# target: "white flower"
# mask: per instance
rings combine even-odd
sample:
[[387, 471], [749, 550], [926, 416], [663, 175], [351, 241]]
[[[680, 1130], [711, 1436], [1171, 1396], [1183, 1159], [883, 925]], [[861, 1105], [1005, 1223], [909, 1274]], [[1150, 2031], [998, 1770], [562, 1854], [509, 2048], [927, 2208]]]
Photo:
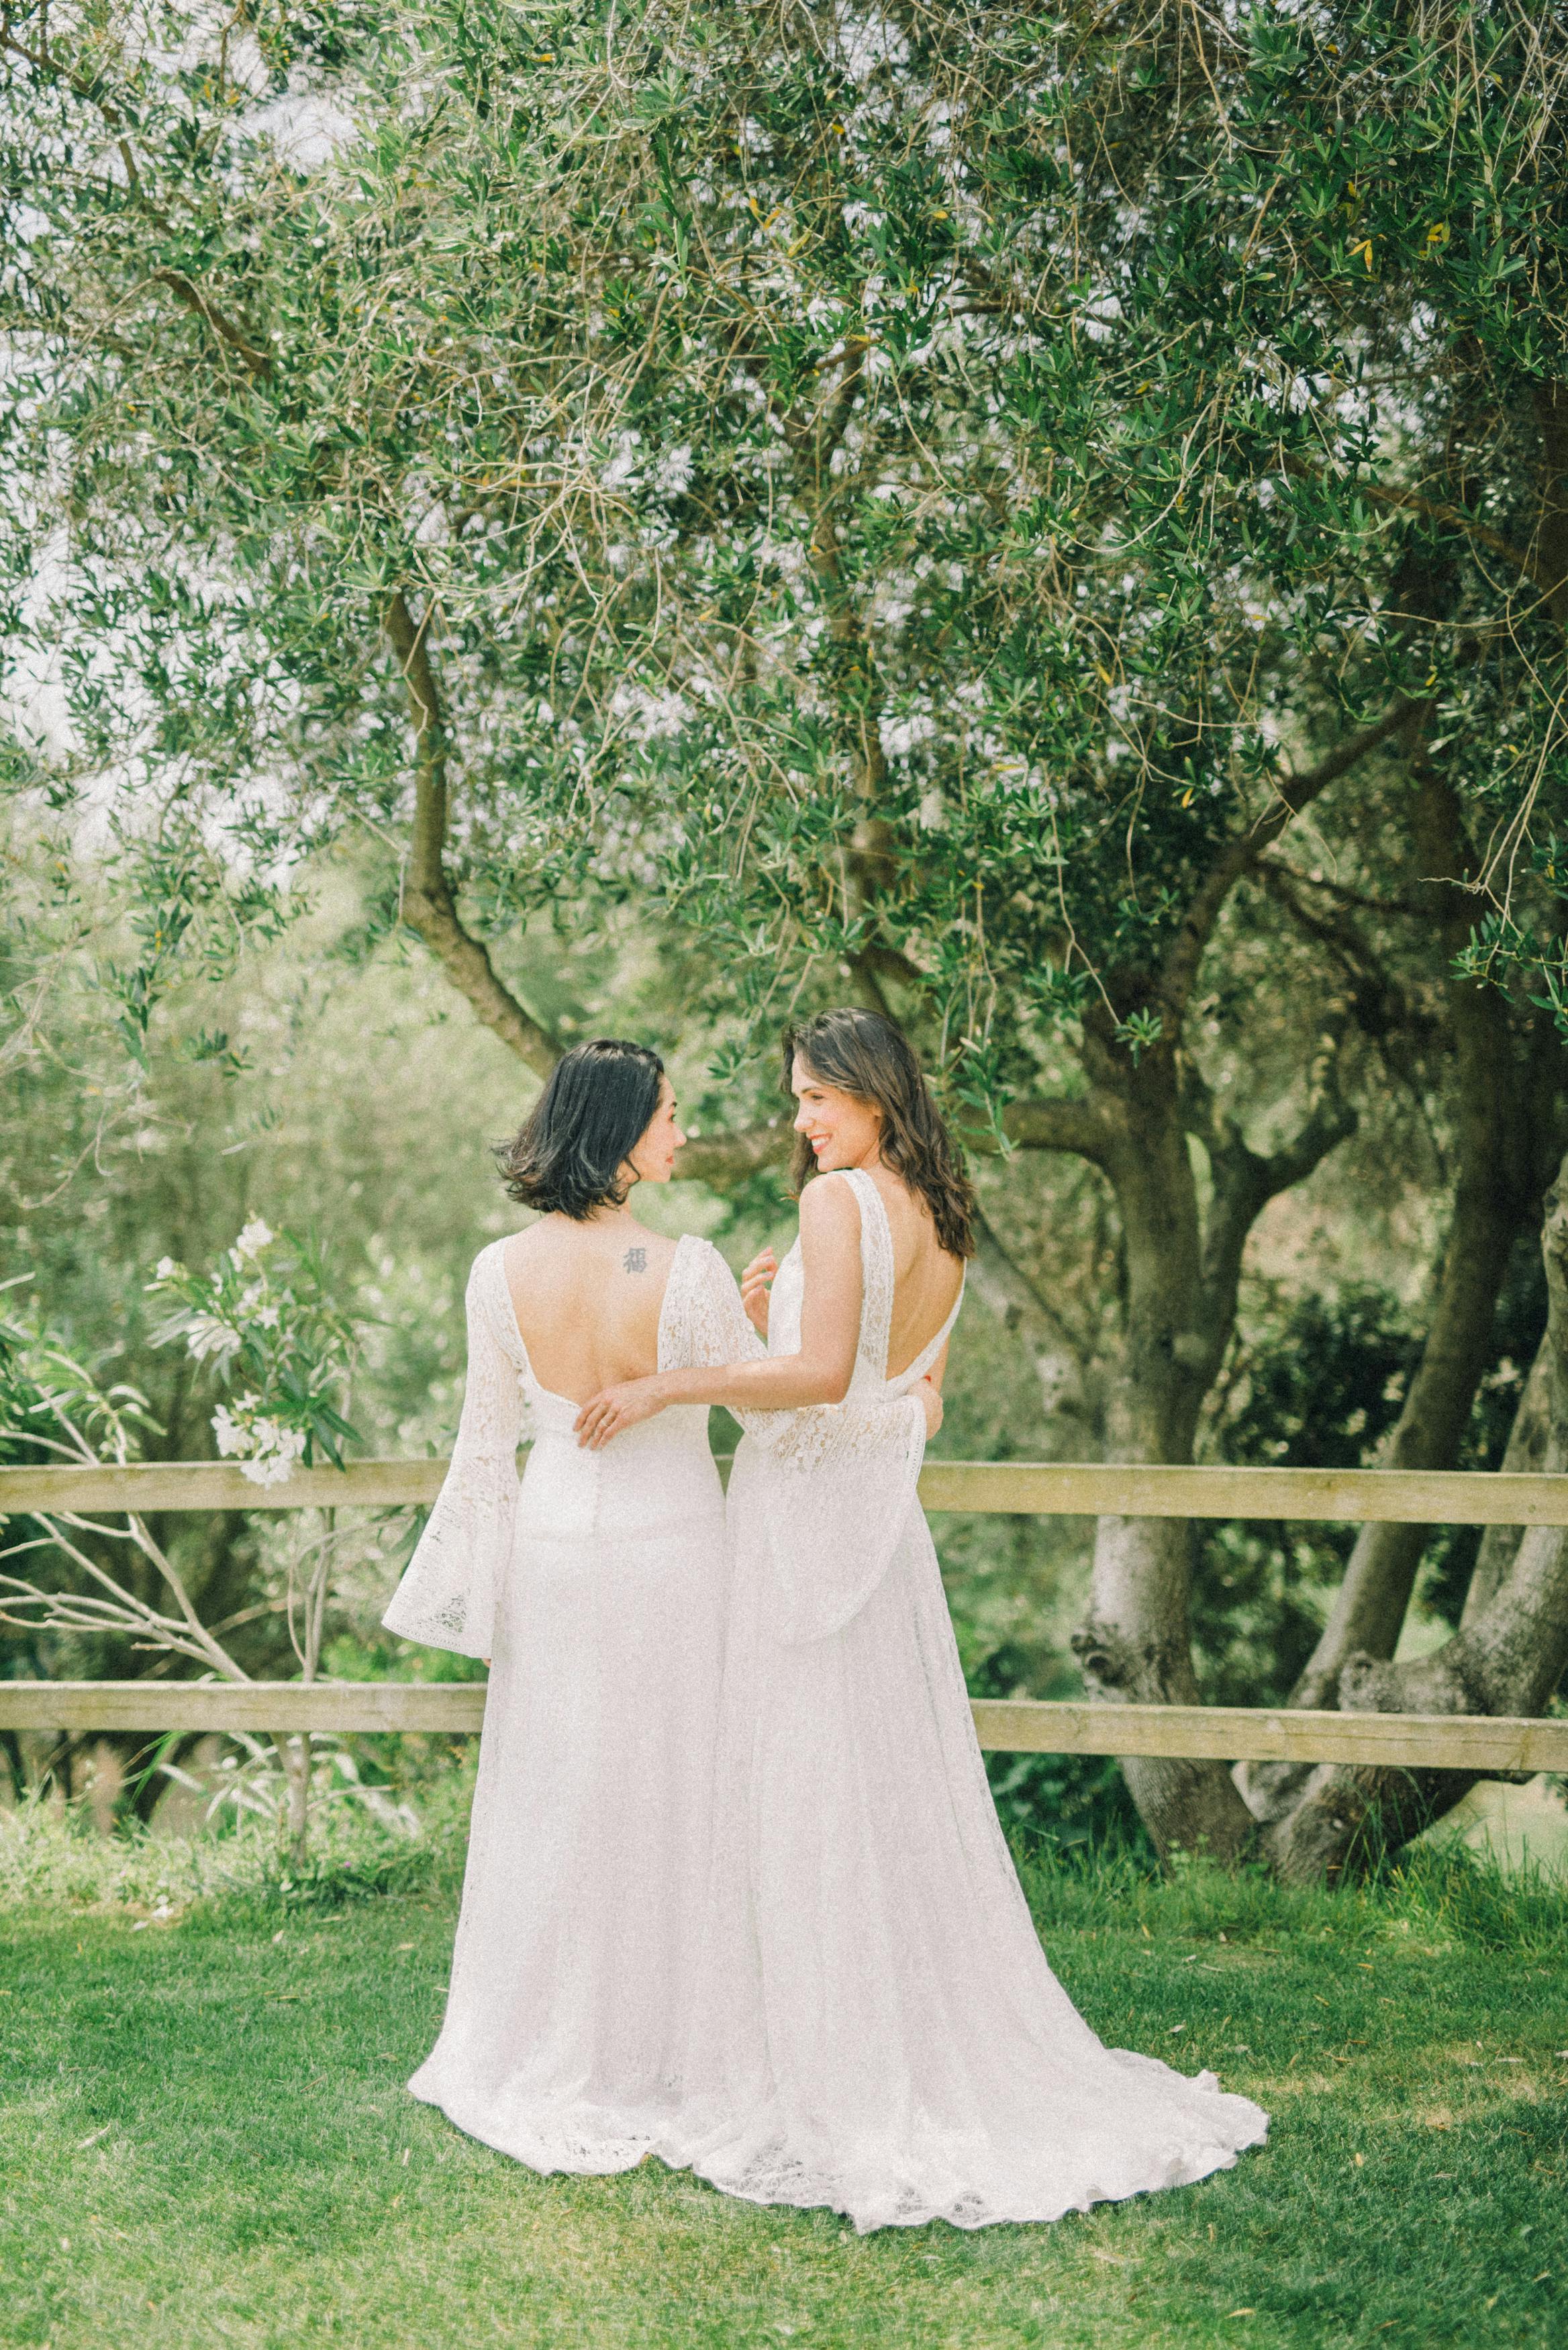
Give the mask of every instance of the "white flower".
[[261, 1218], [255, 1218], [247, 1222], [237, 1238], [234, 1252], [236, 1261], [251, 1258], [260, 1253], [272, 1243], [275, 1236]]
[[166, 1255], [160, 1259], [155, 1268], [155, 1279], [162, 1281], [171, 1277], [176, 1270], [175, 1261], [171, 1257]]
[[302, 1435], [290, 1431], [296, 1441], [286, 1454], [272, 1456], [259, 1456], [241, 1462], [242, 1474], [249, 1481], [264, 1486], [277, 1484], [287, 1482], [292, 1473], [294, 1462], [303, 1451], [305, 1440]]
[[272, 1417], [257, 1414], [258, 1397], [249, 1393], [236, 1399], [236, 1414], [221, 1406], [214, 1411], [212, 1421], [221, 1456], [239, 1459], [244, 1476], [263, 1486], [286, 1482], [306, 1448], [306, 1435]]
[[637, 431], [628, 430], [617, 435], [617, 452], [605, 467], [601, 476], [602, 486], [607, 491], [613, 492], [634, 484], [639, 477], [637, 451], [642, 436]]
[[276, 1483], [287, 1479], [295, 1461], [303, 1455], [306, 1446], [305, 1432], [289, 1427], [272, 1418], [263, 1417], [254, 1420], [251, 1430], [255, 1449], [255, 1458], [244, 1465], [244, 1474], [258, 1483]]
[[[220, 1455], [224, 1458], [245, 1452], [250, 1445], [250, 1432], [247, 1426], [234, 1419], [226, 1408], [221, 1405], [213, 1412], [211, 1423], [214, 1430]], [[242, 1400], [242, 1409], [255, 1399], [247, 1398]]]
[[227, 1324], [210, 1314], [195, 1313], [191, 1315], [186, 1330], [188, 1352], [199, 1361], [215, 1357], [220, 1362], [237, 1348], [240, 1343], [239, 1334]]
[[865, 83], [883, 63], [896, 67], [909, 61], [909, 43], [897, 24], [888, 17], [876, 15], [858, 16], [847, 6], [837, 13], [834, 46], [845, 68], [857, 82]]
[[642, 742], [678, 736], [693, 715], [692, 708], [676, 691], [652, 694], [639, 685], [624, 681], [616, 690], [610, 707], [612, 716], [626, 721], [633, 740]]

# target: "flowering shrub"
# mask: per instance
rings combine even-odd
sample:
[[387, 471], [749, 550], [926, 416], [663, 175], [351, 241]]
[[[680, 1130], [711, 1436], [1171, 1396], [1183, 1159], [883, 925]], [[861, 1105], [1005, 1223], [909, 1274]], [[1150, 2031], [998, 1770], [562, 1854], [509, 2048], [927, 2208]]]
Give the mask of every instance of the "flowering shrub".
[[182, 1339], [194, 1360], [209, 1363], [234, 1392], [212, 1415], [219, 1453], [237, 1460], [246, 1478], [263, 1486], [286, 1481], [297, 1461], [310, 1465], [318, 1448], [335, 1466], [342, 1466], [341, 1442], [356, 1433], [346, 1415], [358, 1344], [357, 1326], [330, 1295], [320, 1248], [292, 1234], [275, 1234], [261, 1218], [250, 1220], [209, 1274], [193, 1274], [167, 1256], [158, 1263], [148, 1293], [172, 1309], [151, 1335], [158, 1345]]

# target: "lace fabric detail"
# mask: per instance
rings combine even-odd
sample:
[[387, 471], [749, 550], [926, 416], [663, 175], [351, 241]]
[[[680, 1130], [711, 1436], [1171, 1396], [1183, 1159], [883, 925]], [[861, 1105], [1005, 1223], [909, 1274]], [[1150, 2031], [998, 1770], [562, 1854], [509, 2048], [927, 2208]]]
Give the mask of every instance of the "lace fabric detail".
[[[875, 1183], [864, 1170], [851, 1170], [834, 1179], [847, 1181], [860, 1209], [862, 1290], [855, 1369], [845, 1402], [787, 1414], [740, 1415], [743, 1428], [766, 1454], [769, 1487], [765, 1503], [773, 1558], [773, 1628], [791, 1646], [826, 1638], [843, 1629], [875, 1590], [888, 1565], [914, 1503], [926, 1443], [924, 1409], [910, 1391], [938, 1356], [957, 1317], [959, 1303], [919, 1359], [895, 1380], [888, 1380], [887, 1361], [895, 1295], [894, 1251], [887, 1214]], [[779, 1267], [770, 1314], [769, 1352], [783, 1355], [799, 1350], [805, 1274], [798, 1241]]]
[[[501, 1248], [477, 1268], [472, 1388], [487, 1393], [493, 1352], [504, 1358], [535, 1430], [520, 1493], [503, 1425], [482, 1454], [465, 1440], [454, 1461], [441, 1551], [417, 1562], [416, 1606], [400, 1595], [389, 1617], [429, 1638], [431, 1592], [443, 1590], [467, 1637], [487, 1567], [476, 1545], [499, 1537], [502, 1509], [515, 1501], [514, 1540], [493, 1576], [494, 1637], [462, 1904], [442, 2033], [410, 2087], [466, 2132], [541, 2171], [615, 2172], [642, 2160], [680, 2102], [680, 2044], [704, 1923], [727, 1579], [724, 1497], [707, 1439], [707, 1409], [685, 1406], [657, 1414], [595, 1453], [576, 1441], [576, 1405], [535, 1380], [512, 1311]], [[733, 1281], [706, 1242], [685, 1239], [671, 1263], [659, 1316], [659, 1363], [670, 1368], [711, 1347]]]
[[[747, 1318], [735, 1280], [719, 1252], [706, 1242], [690, 1238], [684, 1245], [689, 1253], [685, 1274], [678, 1286], [672, 1271], [668, 1311], [670, 1352], [660, 1360], [694, 1367], [720, 1367], [799, 1350], [799, 1304], [781, 1319], [770, 1315], [770, 1341], [765, 1344]], [[857, 1450], [867, 1416], [863, 1403], [852, 1409], [854, 1385], [846, 1404], [764, 1411], [731, 1407], [744, 1433], [777, 1462], [805, 1471], [821, 1467]], [[874, 1409], [868, 1417], [878, 1428], [905, 1427], [905, 1416], [879, 1420]], [[798, 1269], [798, 1247], [785, 1258], [785, 1268]], [[917, 1406], [922, 1435], [925, 1418]]]
[[[846, 1406], [824, 1409], [825, 1439], [803, 1468], [749, 1437], [728, 1490], [733, 1576], [718, 1755], [712, 1866], [679, 2111], [656, 2149], [742, 2199], [842, 2211], [860, 2232], [943, 2219], [960, 2228], [1054, 2220], [1070, 2210], [1201, 2179], [1264, 2137], [1268, 2119], [1253, 2103], [1137, 2053], [1105, 2046], [1053, 1975], [1038, 1939], [992, 1799], [930, 1534], [912, 1489], [919, 1454], [877, 1437], [877, 1413], [919, 1410], [909, 1390], [940, 1353], [946, 1327], [898, 1379], [886, 1378], [892, 1298], [892, 1245], [875, 1184], [854, 1183], [861, 1205], [864, 1293], [857, 1371]], [[775, 1280], [770, 1334], [776, 1352], [798, 1344], [801, 1269], [794, 1252]]]
[[860, 1211], [862, 1297], [855, 1372], [849, 1399], [882, 1393], [887, 1385], [887, 1367], [896, 1290], [895, 1258], [888, 1216], [875, 1182], [864, 1170], [844, 1170], [844, 1180], [854, 1192]]
[[[860, 1188], [865, 1293], [856, 1374], [846, 1405], [748, 1418], [725, 1515], [699, 1409], [667, 1410], [588, 1457], [570, 1435], [575, 1407], [536, 1386], [514, 1323], [499, 1250], [483, 1253], [469, 1284], [470, 1377], [452, 1476], [387, 1620], [435, 1627], [439, 1644], [465, 1647], [493, 1607], [494, 1648], [451, 1992], [440, 2041], [410, 2085], [465, 2131], [542, 2171], [616, 2172], [653, 2153], [743, 2199], [841, 2210], [859, 2231], [942, 2218], [961, 2228], [1031, 2220], [1203, 2178], [1264, 2137], [1268, 2119], [1251, 2101], [1099, 2040], [1054, 1979], [1039, 1944], [991, 1798], [930, 1536], [912, 1489], [919, 1455], [875, 1438], [877, 1413], [919, 1411], [909, 1392], [946, 1333], [898, 1380], [887, 1380], [878, 1205]], [[732, 1276], [708, 1243], [690, 1240], [672, 1264], [659, 1329], [660, 1365], [731, 1363], [760, 1353]], [[524, 1484], [553, 1503], [504, 1529], [518, 1492], [513, 1449], [530, 1404], [537, 1436]], [[798, 1256], [774, 1284], [774, 1350], [789, 1352], [799, 1327]], [[855, 1601], [839, 1630], [792, 1640], [791, 1592], [813, 1609]], [[897, 1536], [863, 1596], [857, 1578], [900, 1510]], [[578, 1532], [559, 1512], [596, 1495]]]
[[496, 1594], [512, 1552], [518, 1492], [517, 1451], [531, 1432], [531, 1415], [524, 1387], [527, 1367], [505, 1284], [502, 1241], [490, 1245], [474, 1260], [466, 1290], [467, 1375], [461, 1417], [448, 1472], [412, 1556], [382, 1620], [387, 1628], [414, 1641], [483, 1659], [493, 1650]]
[[[548, 1475], [542, 1454], [535, 1479], [544, 1494], [535, 1512], [575, 1533], [594, 1528], [601, 1516], [606, 1462], [575, 1444], [576, 1406], [537, 1381], [519, 1331], [506, 1275], [504, 1237], [480, 1253], [472, 1268], [467, 1293], [468, 1367], [463, 1406], [448, 1473], [421, 1539], [381, 1622], [402, 1638], [481, 1658], [493, 1653], [497, 1595], [511, 1558], [519, 1523], [518, 1447], [524, 1442], [551, 1448]], [[715, 1343], [712, 1333], [732, 1328], [734, 1314], [750, 1334], [733, 1278], [711, 1243], [688, 1235], [676, 1247], [661, 1305], [657, 1348], [660, 1368], [710, 1360], [689, 1348]], [[661, 1451], [681, 1436], [705, 1446], [706, 1412], [674, 1414], [659, 1440]], [[649, 1448], [649, 1436], [634, 1431], [610, 1465], [610, 1483], [624, 1484], [634, 1457]], [[668, 1479], [669, 1499], [679, 1517], [690, 1503], [691, 1473]], [[649, 1485], [637, 1503], [650, 1527], [662, 1523], [659, 1497]]]

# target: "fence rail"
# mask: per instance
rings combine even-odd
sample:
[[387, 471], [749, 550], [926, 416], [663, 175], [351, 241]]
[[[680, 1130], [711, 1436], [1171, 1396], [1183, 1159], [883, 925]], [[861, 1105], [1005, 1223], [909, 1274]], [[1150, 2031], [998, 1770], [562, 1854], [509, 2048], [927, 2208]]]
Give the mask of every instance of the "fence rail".
[[[926, 1509], [938, 1512], [1568, 1526], [1568, 1475], [937, 1461], [923, 1469], [919, 1492]], [[1011, 1700], [972, 1701], [981, 1746], [996, 1751], [1324, 1762], [1511, 1773], [1568, 1771], [1568, 1721]], [[151, 1679], [132, 1682], [0, 1682], [0, 1729], [69, 1731], [473, 1732], [483, 1723], [484, 1684], [175, 1682]], [[280, 1484], [259, 1487], [233, 1464], [190, 1463], [0, 1468], [0, 1516], [45, 1510], [82, 1513], [406, 1506], [431, 1503], [446, 1473], [446, 1461], [377, 1460], [296, 1471]]]
[[[993, 1751], [1342, 1762], [1505, 1773], [1568, 1771], [1568, 1721], [1514, 1718], [1356, 1714], [1225, 1708], [1099, 1704], [1078, 1701], [974, 1700], [971, 1707], [981, 1746]], [[0, 1682], [0, 1729], [61, 1731], [199, 1732], [475, 1732], [483, 1727], [485, 1684], [142, 1682]]]
[[[931, 1461], [922, 1471], [919, 1494], [928, 1511], [987, 1513], [1136, 1516], [1465, 1524], [1568, 1525], [1568, 1475], [1005, 1461]], [[445, 1459], [354, 1461], [344, 1469], [300, 1469], [277, 1485], [259, 1486], [233, 1463], [139, 1463], [126, 1467], [0, 1467], [0, 1514], [45, 1510], [166, 1512], [289, 1510], [305, 1506], [410, 1506], [432, 1503], [446, 1473]]]

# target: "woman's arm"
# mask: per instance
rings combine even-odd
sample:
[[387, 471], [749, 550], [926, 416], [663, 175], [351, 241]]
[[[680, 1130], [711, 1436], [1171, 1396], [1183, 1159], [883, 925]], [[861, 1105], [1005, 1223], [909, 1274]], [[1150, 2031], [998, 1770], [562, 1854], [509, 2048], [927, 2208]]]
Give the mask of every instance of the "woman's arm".
[[468, 1346], [464, 1399], [450, 1466], [422, 1534], [382, 1621], [400, 1637], [488, 1659], [493, 1643], [495, 1598], [510, 1560], [518, 1485], [516, 1453], [525, 1415], [517, 1370], [497, 1334], [495, 1283], [505, 1278], [485, 1252], [472, 1270], [466, 1298]]
[[716, 1403], [757, 1411], [789, 1409], [843, 1401], [853, 1378], [861, 1308], [860, 1210], [851, 1186], [824, 1179], [810, 1185], [802, 1198], [801, 1222], [804, 1291], [800, 1350], [793, 1355], [707, 1367], [673, 1368], [603, 1389], [584, 1406], [576, 1423], [580, 1442], [597, 1450], [620, 1430], [671, 1405]]

